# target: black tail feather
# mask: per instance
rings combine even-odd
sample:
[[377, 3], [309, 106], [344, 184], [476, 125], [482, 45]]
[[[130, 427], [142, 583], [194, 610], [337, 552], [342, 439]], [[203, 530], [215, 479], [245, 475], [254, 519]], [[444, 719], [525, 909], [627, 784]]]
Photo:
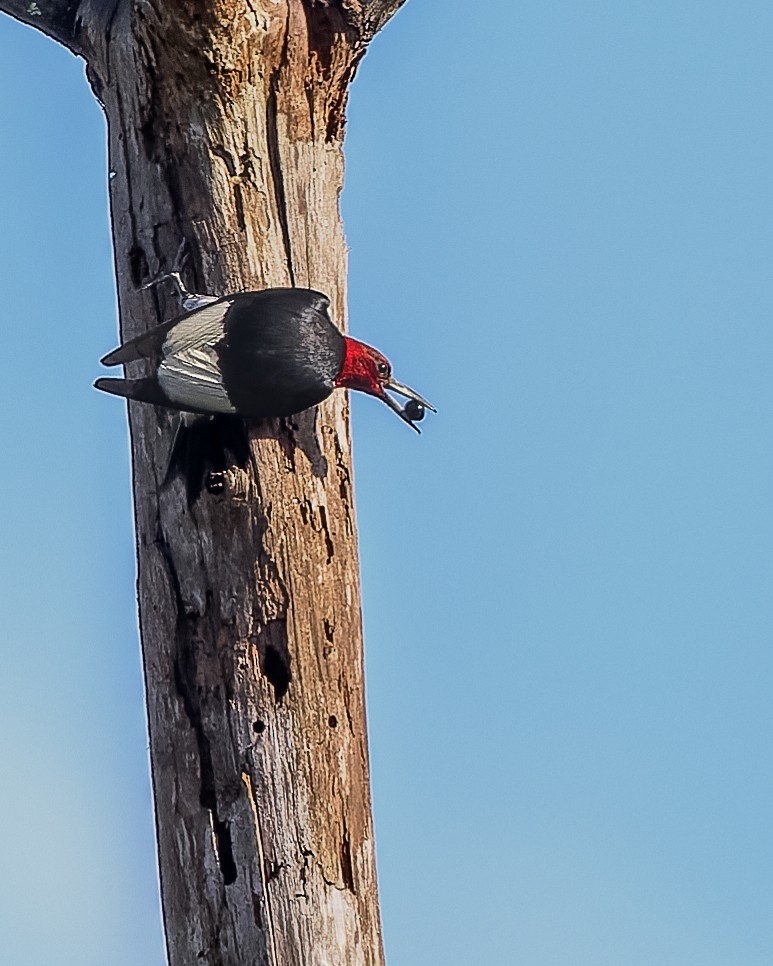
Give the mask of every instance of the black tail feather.
[[169, 401], [163, 392], [155, 376], [135, 379], [100, 378], [95, 381], [94, 386], [100, 390], [118, 396], [163, 406], [170, 406]]
[[218, 492], [218, 477], [234, 466], [244, 470], [248, 463], [250, 455], [246, 424], [242, 418], [224, 415], [197, 417], [189, 422], [181, 420], [171, 448], [164, 484], [168, 483], [178, 475], [184, 478], [188, 505], [192, 506], [198, 499], [205, 486], [213, 492]]

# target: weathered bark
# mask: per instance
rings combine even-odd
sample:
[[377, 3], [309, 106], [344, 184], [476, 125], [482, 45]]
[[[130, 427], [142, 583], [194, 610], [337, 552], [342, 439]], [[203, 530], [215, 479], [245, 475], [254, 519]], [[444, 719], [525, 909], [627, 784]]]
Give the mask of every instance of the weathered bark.
[[[383, 963], [378, 912], [364, 708], [358, 569], [346, 397], [336, 392], [317, 412], [251, 427], [251, 467], [228, 473], [225, 495], [205, 494], [189, 509], [181, 486], [160, 487], [173, 421], [168, 412], [139, 404], [130, 405], [140, 611], [163, 905], [171, 966], [258, 964], [348, 966]], [[142, 291], [139, 286], [172, 265], [181, 242], [187, 255], [186, 281], [193, 290], [215, 294], [291, 283], [320, 289], [331, 297], [333, 318], [345, 322], [346, 249], [337, 207], [343, 174], [342, 138], [347, 89], [367, 41], [402, 2], [343, 0], [134, 0], [20, 3], [4, 0], [0, 8], [39, 27], [87, 58], [90, 79], [108, 119], [112, 214], [122, 338], [132, 337], [175, 312], [163, 287]]]
[[35, 27], [66, 46], [75, 53], [83, 53], [77, 38], [80, 30], [78, 22], [78, 3], [74, 3], [69, 0], [43, 0], [39, 3], [32, 0], [1, 0], [0, 9], [22, 22]]

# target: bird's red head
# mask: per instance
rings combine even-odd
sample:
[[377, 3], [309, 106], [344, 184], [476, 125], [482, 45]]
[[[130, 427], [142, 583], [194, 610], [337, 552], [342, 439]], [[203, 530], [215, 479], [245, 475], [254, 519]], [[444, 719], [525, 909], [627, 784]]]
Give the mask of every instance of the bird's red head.
[[336, 382], [336, 386], [362, 391], [383, 399], [386, 385], [391, 377], [391, 366], [388, 360], [374, 348], [346, 336], [344, 361]]
[[[372, 347], [351, 338], [345, 336], [345, 355], [341, 370], [336, 380], [336, 386], [361, 391], [377, 397], [383, 401], [418, 432], [415, 422], [423, 418], [425, 407], [434, 411], [434, 407], [410, 388], [395, 381], [392, 376], [391, 364], [380, 352]], [[400, 406], [387, 392], [388, 389], [411, 400], [413, 408]]]

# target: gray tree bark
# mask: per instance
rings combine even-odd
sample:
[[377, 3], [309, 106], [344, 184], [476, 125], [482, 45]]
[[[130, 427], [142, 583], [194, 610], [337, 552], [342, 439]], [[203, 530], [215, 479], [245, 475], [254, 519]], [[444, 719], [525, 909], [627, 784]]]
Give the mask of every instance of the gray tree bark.
[[[361, 620], [347, 397], [339, 391], [315, 412], [252, 426], [250, 467], [228, 471], [224, 495], [205, 494], [189, 509], [181, 484], [161, 489], [173, 420], [165, 410], [130, 404], [139, 603], [164, 918], [170, 966], [377, 966], [383, 962], [377, 895], [363, 687]], [[343, 326], [346, 314], [346, 250], [338, 207], [343, 175], [342, 142], [348, 86], [369, 41], [404, 0], [37, 0], [0, 0], [0, 9], [42, 30], [86, 59], [89, 78], [108, 122], [111, 205], [122, 339], [131, 338], [175, 313], [170, 292], [140, 286], [173, 265], [180, 245], [186, 253], [188, 287], [211, 294], [281, 285], [316, 287], [331, 297], [333, 317]]]

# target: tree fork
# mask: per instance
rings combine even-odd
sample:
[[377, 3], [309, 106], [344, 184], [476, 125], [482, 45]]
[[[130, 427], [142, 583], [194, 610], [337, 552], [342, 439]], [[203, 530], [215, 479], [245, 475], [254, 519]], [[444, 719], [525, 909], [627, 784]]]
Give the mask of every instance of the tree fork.
[[[139, 604], [164, 919], [170, 965], [377, 966], [383, 963], [376, 881], [364, 704], [359, 581], [346, 396], [336, 392], [317, 411], [250, 427], [251, 465], [227, 472], [223, 495], [206, 493], [189, 509], [180, 483], [161, 489], [174, 420], [164, 409], [130, 403]], [[404, 0], [116, 0], [107, 4], [89, 0], [0, 0], [0, 9], [44, 31], [86, 59], [88, 76], [108, 119], [111, 212], [123, 341], [176, 313], [171, 291], [140, 287], [174, 265], [178, 249], [186, 254], [185, 281], [195, 290], [212, 294], [282, 285], [317, 288], [329, 295], [334, 319], [345, 323], [346, 250], [338, 205], [343, 176], [342, 136], [348, 87], [368, 42]]]

